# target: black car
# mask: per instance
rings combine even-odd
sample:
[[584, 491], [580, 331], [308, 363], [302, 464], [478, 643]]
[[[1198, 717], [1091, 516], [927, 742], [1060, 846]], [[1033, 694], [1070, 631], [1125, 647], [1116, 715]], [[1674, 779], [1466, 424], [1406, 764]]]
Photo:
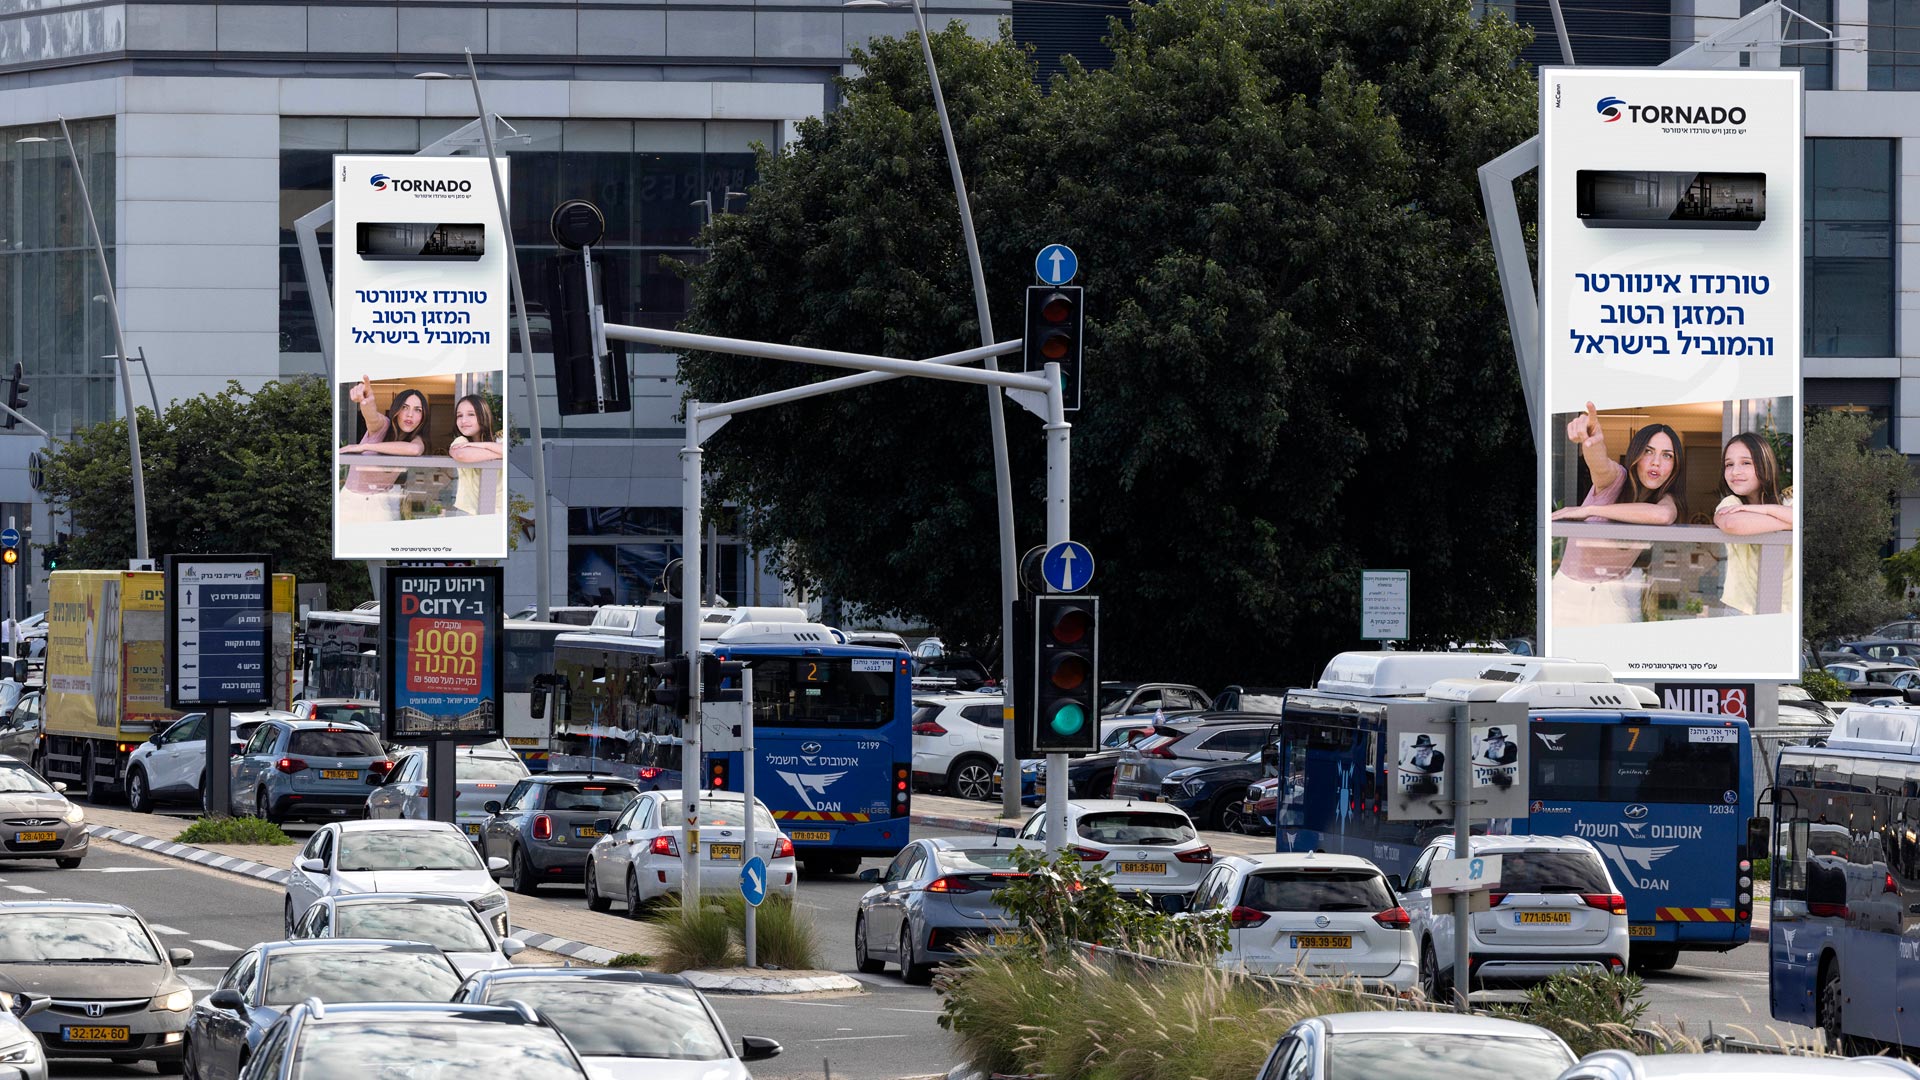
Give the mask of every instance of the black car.
[[1200, 827], [1229, 832], [1251, 831], [1243, 807], [1252, 783], [1273, 774], [1273, 767], [1262, 763], [1262, 751], [1256, 751], [1239, 760], [1184, 768], [1168, 774], [1161, 782], [1160, 800], [1177, 806], [1186, 812]]

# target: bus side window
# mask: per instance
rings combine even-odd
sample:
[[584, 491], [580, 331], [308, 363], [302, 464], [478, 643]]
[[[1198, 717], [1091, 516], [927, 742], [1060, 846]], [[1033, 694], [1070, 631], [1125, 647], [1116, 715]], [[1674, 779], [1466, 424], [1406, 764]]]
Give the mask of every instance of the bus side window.
[[[1806, 887], [1806, 870], [1809, 836], [1809, 823], [1802, 819], [1781, 821], [1776, 827], [1777, 839], [1774, 868], [1775, 896], [1782, 899], [1804, 899]], [[1791, 811], [1784, 805], [1779, 808], [1783, 814]]]

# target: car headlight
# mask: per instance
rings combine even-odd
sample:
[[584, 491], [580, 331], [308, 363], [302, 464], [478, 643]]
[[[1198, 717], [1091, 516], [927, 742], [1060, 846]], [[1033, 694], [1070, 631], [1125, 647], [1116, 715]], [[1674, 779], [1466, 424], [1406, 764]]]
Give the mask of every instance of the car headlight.
[[11, 1064], [33, 1063], [41, 1060], [42, 1054], [39, 1039], [31, 1037], [23, 1041], [0, 1044], [0, 1063]]
[[1188, 780], [1182, 785], [1182, 789], [1187, 796], [1195, 796], [1199, 795], [1204, 791], [1206, 786], [1205, 781], [1196, 778]]
[[70, 804], [64, 815], [65, 821], [70, 824], [81, 824], [84, 820], [84, 809], [80, 806], [76, 804]]
[[151, 1007], [156, 1010], [177, 1012], [185, 1011], [193, 1005], [193, 995], [191, 989], [184, 987], [175, 991], [157, 996], [153, 999]]
[[477, 912], [486, 912], [505, 907], [508, 901], [504, 894], [497, 890], [472, 900], [471, 905]]

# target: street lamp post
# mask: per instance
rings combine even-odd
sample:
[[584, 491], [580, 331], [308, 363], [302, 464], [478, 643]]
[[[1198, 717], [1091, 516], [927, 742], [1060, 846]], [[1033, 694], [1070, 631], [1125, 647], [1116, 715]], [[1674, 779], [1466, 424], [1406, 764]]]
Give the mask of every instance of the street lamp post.
[[[1016, 688], [1013, 684], [1014, 662], [1013, 611], [1018, 595], [1011, 475], [1001, 387], [987, 387], [998, 513], [1001, 566], [1002, 687], [1003, 721], [1012, 722]], [[969, 265], [982, 346], [995, 344], [984, 272], [962, 169], [931, 44], [926, 18], [919, 0], [844, 0], [843, 8], [882, 8], [911, 7], [916, 20], [933, 98], [949, 164]], [[1017, 817], [1021, 808], [1017, 761], [1008, 766], [1008, 782], [1003, 785], [1003, 817]], [[987, 356], [982, 363], [990, 371], [999, 371], [997, 357]]]
[[[81, 192], [89, 230], [105, 288], [105, 297], [116, 339], [117, 368], [127, 420], [135, 523], [136, 559], [150, 559], [148, 537], [144, 479], [139, 440], [137, 411], [134, 403], [128, 364], [128, 354], [121, 317], [117, 302], [117, 291], [107, 259], [85, 176], [66, 119], [58, 116], [62, 136]], [[37, 135], [16, 140], [22, 144], [50, 141]]]

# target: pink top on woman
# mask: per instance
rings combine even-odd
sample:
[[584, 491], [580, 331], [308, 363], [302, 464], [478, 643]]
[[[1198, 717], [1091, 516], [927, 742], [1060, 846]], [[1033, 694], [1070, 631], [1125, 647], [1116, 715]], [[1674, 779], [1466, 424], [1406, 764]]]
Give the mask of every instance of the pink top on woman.
[[[1622, 579], [1651, 545], [1645, 542], [1569, 539], [1558, 573], [1574, 580], [1585, 582], [1608, 582]], [[1593, 487], [1582, 501], [1581, 506], [1612, 505], [1619, 501], [1627, 480], [1626, 470], [1619, 469], [1612, 483], [1604, 487]], [[1609, 519], [1589, 516], [1585, 523], [1607, 523]]]
[[[382, 493], [389, 490], [405, 470], [354, 466], [349, 468], [348, 475], [344, 485], [345, 490], [363, 494]], [[378, 435], [369, 429], [358, 442], [362, 445], [386, 441], [383, 436], [384, 432]]]

